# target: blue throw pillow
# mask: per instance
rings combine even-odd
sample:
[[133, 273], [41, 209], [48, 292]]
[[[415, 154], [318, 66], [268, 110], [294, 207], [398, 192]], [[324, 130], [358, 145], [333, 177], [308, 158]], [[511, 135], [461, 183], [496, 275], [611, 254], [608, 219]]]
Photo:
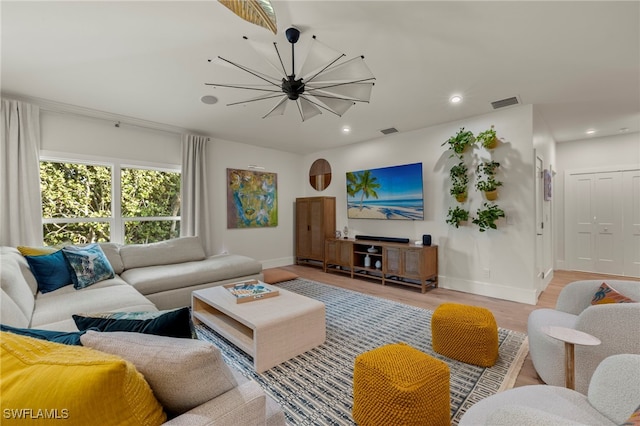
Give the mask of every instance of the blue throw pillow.
[[15, 334], [58, 343], [70, 345], [75, 345], [82, 346], [80, 338], [87, 330], [76, 332], [64, 332], [47, 330], [31, 329], [17, 328], [0, 324], [0, 331], [5, 332], [9, 332]]
[[48, 255], [28, 256], [25, 257], [36, 280], [38, 285], [38, 290], [44, 293], [51, 292], [67, 285], [72, 284], [73, 280], [71, 276], [66, 258], [61, 251], [57, 251]]
[[113, 269], [106, 256], [99, 245], [94, 243], [83, 247], [77, 246], [65, 246], [62, 250], [72, 270], [71, 277], [75, 288], [80, 289], [85, 288], [97, 282], [113, 278], [115, 275]]
[[87, 314], [77, 314], [72, 316], [79, 330], [85, 330], [91, 328], [96, 328], [100, 331], [105, 332], [123, 331], [134, 332], [180, 338], [197, 338], [193, 324], [191, 320], [190, 309], [187, 307], [177, 309], [152, 312], [110, 312]]

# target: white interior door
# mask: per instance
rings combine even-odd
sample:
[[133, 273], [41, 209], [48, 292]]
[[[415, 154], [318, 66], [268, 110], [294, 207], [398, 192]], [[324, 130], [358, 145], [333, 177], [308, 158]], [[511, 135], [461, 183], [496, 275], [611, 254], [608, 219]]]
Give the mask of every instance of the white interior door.
[[623, 275], [623, 262], [624, 256], [622, 232], [622, 172], [612, 172], [610, 173], [597, 173], [594, 177], [594, 193], [592, 206], [594, 207], [594, 236], [595, 272], [601, 273]]
[[[623, 214], [623, 204], [626, 200], [623, 196], [623, 172], [619, 171], [606, 172], [584, 173], [569, 174], [567, 180], [566, 211], [568, 224], [566, 241], [570, 268], [575, 270], [618, 275], [625, 275], [626, 254], [627, 250], [626, 245], [631, 244], [625, 235], [631, 235], [631, 232], [623, 232], [624, 218], [629, 216]], [[629, 185], [635, 184], [630, 181]]]
[[536, 157], [536, 177], [535, 181], [536, 199], [535, 206], [536, 204], [536, 276], [538, 280], [538, 290], [541, 291], [544, 284], [544, 273], [545, 269], [544, 260], [544, 235], [543, 231], [544, 225], [543, 209], [544, 199], [543, 170], [543, 161], [540, 157]]
[[624, 222], [623, 226], [624, 246], [624, 276], [640, 277], [640, 171], [637, 170], [623, 172], [623, 210]]

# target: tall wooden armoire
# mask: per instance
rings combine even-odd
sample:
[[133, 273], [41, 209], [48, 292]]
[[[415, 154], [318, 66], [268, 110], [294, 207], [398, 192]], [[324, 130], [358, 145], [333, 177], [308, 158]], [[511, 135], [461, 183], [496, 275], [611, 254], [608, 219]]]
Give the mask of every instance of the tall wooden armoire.
[[335, 238], [336, 224], [336, 217], [335, 210], [336, 206], [335, 197], [307, 197], [296, 199], [296, 263], [324, 263], [324, 246], [326, 238]]

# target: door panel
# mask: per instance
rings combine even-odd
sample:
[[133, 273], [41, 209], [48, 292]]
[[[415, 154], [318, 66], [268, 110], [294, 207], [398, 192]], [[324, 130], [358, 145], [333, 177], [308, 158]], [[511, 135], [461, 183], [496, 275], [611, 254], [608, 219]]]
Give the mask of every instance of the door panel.
[[636, 277], [640, 277], [640, 171], [623, 171], [623, 205], [624, 227], [623, 231], [624, 239], [624, 275]]
[[622, 215], [621, 206], [622, 176], [620, 172], [613, 173], [599, 173], [594, 175], [594, 188], [593, 205], [595, 209], [594, 245], [595, 253], [595, 272], [621, 275], [623, 271], [623, 258], [621, 232]]

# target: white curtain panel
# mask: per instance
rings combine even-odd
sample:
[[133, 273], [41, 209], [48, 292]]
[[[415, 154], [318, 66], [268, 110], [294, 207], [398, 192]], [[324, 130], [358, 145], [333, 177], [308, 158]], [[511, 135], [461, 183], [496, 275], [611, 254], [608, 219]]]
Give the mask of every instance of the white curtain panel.
[[211, 255], [213, 251], [213, 240], [212, 221], [213, 217], [211, 213], [209, 198], [209, 182], [207, 176], [206, 154], [209, 138], [200, 136], [185, 134], [182, 140], [182, 163], [181, 186], [181, 236], [199, 236], [207, 255]]
[[1, 124], [0, 133], [1, 137], [0, 154], [0, 245], [6, 246], [29, 245], [42, 245], [43, 241], [41, 196], [40, 191], [39, 162], [40, 131], [39, 110], [38, 106], [14, 100], [2, 99], [1, 110]]

